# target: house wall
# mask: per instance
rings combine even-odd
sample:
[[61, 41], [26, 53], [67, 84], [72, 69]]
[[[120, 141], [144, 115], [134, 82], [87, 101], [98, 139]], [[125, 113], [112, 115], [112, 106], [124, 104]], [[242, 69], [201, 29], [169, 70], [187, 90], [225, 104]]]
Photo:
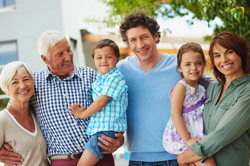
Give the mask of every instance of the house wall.
[[0, 20], [1, 24], [0, 29], [0, 42], [3, 42], [13, 40], [17, 40], [18, 60], [23, 61], [28, 64], [28, 65], [33, 71], [37, 71], [41, 70], [45, 68], [45, 66], [37, 52], [37, 42], [39, 37], [41, 33], [49, 29], [55, 29], [59, 31], [63, 31], [62, 17], [61, 2], [57, 0], [56, 1], [44, 0], [16, 0], [16, 6], [14, 10], [0, 12]]
[[83, 2], [80, 0], [74, 0], [73, 4], [71, 0], [16, 0], [16, 4], [14, 9], [10, 10], [0, 10], [0, 42], [4, 42], [16, 40], [17, 42], [17, 50], [18, 60], [23, 61], [34, 71], [38, 71], [43, 70], [46, 66], [40, 57], [37, 51], [37, 42], [41, 34], [45, 31], [52, 29], [56, 30], [66, 35], [67, 39], [72, 39], [77, 42], [73, 49], [75, 57], [75, 62], [79, 65], [85, 65], [85, 60], [82, 48], [82, 41], [80, 32], [79, 23], [82, 20], [79, 14], [78, 15], [80, 8], [76, 8], [79, 6], [79, 2]]

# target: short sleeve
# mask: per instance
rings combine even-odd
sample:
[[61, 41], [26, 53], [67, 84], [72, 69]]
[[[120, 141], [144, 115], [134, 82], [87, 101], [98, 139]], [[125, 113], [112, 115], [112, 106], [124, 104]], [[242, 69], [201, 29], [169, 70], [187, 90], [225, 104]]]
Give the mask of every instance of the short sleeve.
[[106, 79], [104, 84], [103, 87], [101, 94], [104, 95], [110, 96], [111, 97], [116, 100], [117, 100], [125, 89], [126, 87], [125, 83], [125, 79], [124, 78], [119, 76], [120, 75], [113, 75], [115, 76], [110, 76]]

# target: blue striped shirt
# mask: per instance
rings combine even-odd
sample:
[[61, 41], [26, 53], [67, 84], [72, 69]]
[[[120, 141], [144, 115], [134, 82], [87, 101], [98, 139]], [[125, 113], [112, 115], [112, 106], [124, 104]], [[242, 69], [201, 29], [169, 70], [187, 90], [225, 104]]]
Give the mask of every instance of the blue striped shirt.
[[95, 132], [104, 131], [110, 131], [123, 132], [127, 129], [126, 111], [128, 103], [128, 96], [127, 92], [128, 88], [125, 84], [125, 79], [116, 67], [115, 68], [106, 74], [104, 75], [99, 75], [97, 76], [97, 80], [94, 82], [92, 86], [93, 92], [92, 96], [94, 101], [101, 95], [106, 95], [111, 97], [107, 104], [99, 111], [94, 114], [90, 116], [90, 118], [86, 133], [91, 135], [97, 133]]
[[78, 119], [69, 113], [69, 108], [70, 104], [75, 103], [83, 105], [86, 109], [92, 102], [92, 85], [96, 77], [96, 73], [93, 69], [85, 67], [74, 66], [74, 71], [72, 75], [62, 80], [58, 77], [50, 72], [48, 68], [40, 72], [34, 73], [35, 77], [34, 83], [35, 85], [35, 91], [33, 96], [31, 99], [31, 103], [34, 108], [36, 112], [39, 123], [48, 145], [48, 156], [54, 155], [73, 154], [83, 152], [85, 145], [88, 141], [90, 137], [89, 135], [85, 134], [89, 118], [85, 119]]

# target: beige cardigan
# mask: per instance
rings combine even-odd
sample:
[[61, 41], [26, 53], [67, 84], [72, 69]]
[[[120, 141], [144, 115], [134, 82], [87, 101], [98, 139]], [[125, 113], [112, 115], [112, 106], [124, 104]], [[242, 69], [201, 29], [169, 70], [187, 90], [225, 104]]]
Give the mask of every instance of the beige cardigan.
[[5, 142], [11, 145], [15, 153], [19, 153], [24, 160], [24, 161], [21, 166], [47, 166], [49, 165], [46, 154], [47, 146], [45, 139], [42, 133], [37, 120], [35, 116], [32, 114], [33, 115], [33, 119], [35, 123], [35, 132], [33, 133], [30, 132], [24, 128], [19, 124], [11, 113], [6, 109], [2, 111], [0, 111], [0, 148], [4, 142]]

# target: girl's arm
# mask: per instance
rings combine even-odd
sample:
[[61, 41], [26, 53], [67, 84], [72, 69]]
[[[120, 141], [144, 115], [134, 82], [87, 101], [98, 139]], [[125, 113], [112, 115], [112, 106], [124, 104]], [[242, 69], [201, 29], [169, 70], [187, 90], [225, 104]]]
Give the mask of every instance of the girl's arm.
[[104, 95], [100, 95], [97, 100], [95, 100], [85, 111], [84, 108], [81, 104], [80, 107], [75, 103], [71, 105], [70, 104], [70, 109], [73, 111], [69, 112], [78, 118], [81, 119], [82, 119], [86, 118], [92, 115], [102, 109], [108, 102], [110, 98], [110, 96]]
[[182, 108], [183, 102], [185, 98], [186, 90], [184, 85], [180, 83], [178, 83], [174, 88], [171, 95], [171, 114], [174, 125], [178, 133], [187, 145], [190, 146], [195, 142], [200, 140], [200, 138], [191, 138], [186, 128], [186, 126], [183, 119], [181, 115], [182, 113]]

